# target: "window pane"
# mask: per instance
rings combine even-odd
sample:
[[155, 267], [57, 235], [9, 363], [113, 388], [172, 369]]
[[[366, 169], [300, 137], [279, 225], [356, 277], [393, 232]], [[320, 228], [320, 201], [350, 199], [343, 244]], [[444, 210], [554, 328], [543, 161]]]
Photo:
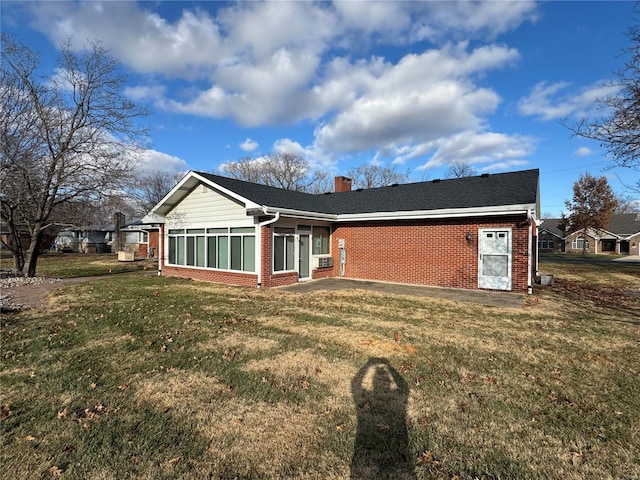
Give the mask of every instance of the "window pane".
[[226, 228], [209, 228], [208, 230], [207, 228], [207, 233], [212, 234], [226, 234], [228, 233], [228, 229]]
[[207, 237], [207, 267], [212, 268], [216, 268], [217, 264], [216, 262], [218, 255], [217, 256], [216, 245], [217, 241], [216, 237]]
[[184, 230], [182, 229], [170, 229], [168, 233], [171, 235], [174, 234], [184, 234]]
[[242, 270], [250, 272], [255, 272], [255, 236], [244, 236], [243, 239], [243, 266]]
[[201, 228], [197, 229], [187, 229], [187, 234], [201, 234], [205, 233], [205, 229]]
[[329, 245], [330, 231], [328, 227], [313, 227], [313, 255], [322, 254], [329, 254]]
[[483, 255], [482, 266], [482, 276], [508, 277], [508, 255]]
[[191, 266], [195, 265], [194, 260], [195, 259], [194, 242], [195, 238], [193, 237], [187, 237], [186, 239], [187, 251], [187, 259], [186, 264]]
[[205, 266], [205, 236], [199, 236], [195, 238], [196, 242], [196, 266], [203, 267]]
[[275, 227], [274, 230], [275, 233], [282, 234], [293, 234], [295, 233], [295, 229], [294, 228], [282, 227]]
[[238, 236], [231, 236], [231, 269], [236, 270], [242, 270], [242, 237]]
[[286, 236], [286, 270], [294, 270], [294, 254], [295, 236]]
[[218, 237], [218, 268], [223, 269], [228, 269], [228, 237], [224, 236], [220, 236], [222, 237]]
[[231, 233], [251, 233], [251, 234], [255, 233], [255, 228], [253, 227], [239, 227], [237, 228], [232, 228], [230, 229]]
[[177, 256], [176, 255], [176, 237], [169, 237], [169, 258], [168, 262], [171, 264], [175, 264]]
[[280, 236], [276, 236], [274, 239], [274, 271], [280, 271], [284, 270], [284, 251], [285, 237]]
[[177, 259], [176, 264], [180, 265], [184, 265], [185, 263], [185, 237], [181, 236], [180, 236], [176, 238], [177, 242]]

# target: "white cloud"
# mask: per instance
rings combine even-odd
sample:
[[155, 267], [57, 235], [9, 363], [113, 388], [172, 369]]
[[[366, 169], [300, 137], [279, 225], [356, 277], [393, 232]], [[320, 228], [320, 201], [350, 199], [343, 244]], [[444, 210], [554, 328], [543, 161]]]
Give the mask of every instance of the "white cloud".
[[372, 68], [368, 73], [362, 63], [354, 66], [352, 71], [343, 66], [340, 75], [332, 79], [331, 90], [346, 90], [348, 84], [355, 85], [352, 96], [356, 98], [337, 115], [316, 129], [316, 142], [323, 149], [336, 152], [352, 152], [375, 149], [394, 149], [400, 145], [430, 142], [462, 131], [480, 129], [483, 125], [485, 116], [493, 112], [499, 103], [499, 97], [494, 91], [474, 85], [468, 75], [477, 72], [506, 65], [518, 58], [518, 51], [497, 46], [482, 47], [471, 52], [466, 52], [466, 43], [437, 50], [430, 50], [420, 55], [411, 54], [404, 57], [395, 65], [372, 62]]
[[247, 138], [240, 146], [241, 149], [246, 152], [251, 152], [257, 149], [259, 145], [258, 143], [253, 140], [249, 138]]
[[579, 147], [575, 152], [574, 150], [573, 155], [582, 157], [583, 156], [588, 156], [592, 154], [593, 152], [590, 148], [586, 147]]
[[489, 169], [495, 170], [499, 164], [523, 165], [528, 162], [524, 160], [534, 149], [534, 140], [528, 136], [511, 135], [489, 132], [479, 133], [469, 131], [420, 145], [406, 155], [407, 158], [420, 157], [430, 150], [435, 151], [427, 162], [417, 169], [424, 170], [460, 162], [471, 164], [476, 164], [490, 163]]
[[[71, 35], [77, 48], [88, 38], [99, 38], [115, 57], [134, 71], [154, 80], [126, 89], [131, 99], [152, 101], [159, 108], [188, 115], [229, 119], [246, 126], [290, 124], [302, 121], [315, 122], [315, 139], [307, 148], [286, 138], [275, 142], [274, 148], [295, 148], [316, 164], [331, 168], [341, 155], [368, 151], [377, 161], [392, 154], [398, 163], [433, 153], [432, 163], [445, 162], [452, 158], [457, 135], [472, 137], [475, 143], [465, 152], [458, 148], [456, 154], [493, 162], [499, 155], [497, 149], [486, 154], [472, 153], [487, 137], [487, 117], [494, 112], [501, 100], [495, 91], [477, 84], [476, 79], [492, 69], [503, 68], [520, 59], [517, 50], [493, 44], [470, 49], [468, 40], [492, 38], [517, 27], [524, 21], [535, 19], [536, 5], [532, 1], [502, 2], [473, 0], [456, 2], [241, 2], [233, 4], [204, 4], [206, 9], [184, 7], [172, 20], [161, 16], [150, 3], [120, 2], [44, 2], [29, 4], [35, 26], [57, 44]], [[420, 52], [406, 55], [397, 61], [370, 56], [370, 46], [409, 45], [424, 41], [431, 42], [430, 48], [420, 43]], [[503, 146], [508, 146], [514, 157], [531, 146], [523, 137], [503, 136]]]
[[590, 86], [570, 89], [571, 84], [567, 82], [558, 82], [551, 84], [541, 82], [535, 85], [528, 96], [522, 98], [518, 103], [518, 109], [523, 115], [536, 116], [545, 121], [555, 120], [572, 116], [587, 116], [595, 110], [597, 99], [604, 98], [610, 95], [615, 95], [621, 87], [607, 85], [605, 81], [600, 81]]
[[151, 149], [147, 149], [141, 153], [138, 159], [138, 165], [137, 169], [139, 173], [148, 173], [160, 171], [174, 172], [175, 171], [183, 171], [188, 170], [188, 164], [181, 158]]
[[157, 100], [162, 99], [166, 92], [166, 86], [148, 86], [138, 85], [140, 86], [129, 87], [125, 88], [124, 93], [126, 96], [137, 102], [145, 100]]

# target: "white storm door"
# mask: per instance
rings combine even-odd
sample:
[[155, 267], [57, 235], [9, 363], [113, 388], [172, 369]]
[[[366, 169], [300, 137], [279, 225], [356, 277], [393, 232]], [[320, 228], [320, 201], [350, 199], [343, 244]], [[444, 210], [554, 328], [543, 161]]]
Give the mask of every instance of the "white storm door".
[[511, 229], [481, 229], [479, 232], [479, 276], [478, 287], [482, 288], [500, 290], [511, 290], [512, 286], [512, 234]]

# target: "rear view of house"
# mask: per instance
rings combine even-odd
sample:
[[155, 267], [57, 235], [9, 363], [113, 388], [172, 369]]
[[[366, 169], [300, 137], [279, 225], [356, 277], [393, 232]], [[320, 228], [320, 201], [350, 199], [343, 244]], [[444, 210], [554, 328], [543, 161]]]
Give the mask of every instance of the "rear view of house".
[[145, 218], [144, 222], [160, 224], [159, 265], [162, 274], [244, 286], [272, 287], [325, 277], [339, 277], [446, 287], [526, 292], [536, 272], [537, 220], [539, 216], [539, 170], [517, 172], [395, 185], [379, 188], [351, 190], [351, 180], [337, 176], [335, 192], [317, 195], [285, 190], [195, 171], [189, 172]]

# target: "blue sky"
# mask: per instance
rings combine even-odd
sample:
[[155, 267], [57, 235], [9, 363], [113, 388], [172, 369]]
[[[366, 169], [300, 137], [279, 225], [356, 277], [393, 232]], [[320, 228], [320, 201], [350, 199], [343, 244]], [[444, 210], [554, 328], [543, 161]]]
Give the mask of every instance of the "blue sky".
[[58, 45], [71, 35], [73, 48], [80, 48], [89, 40], [99, 39], [121, 65], [128, 78], [126, 94], [151, 112], [144, 122], [152, 129], [151, 144], [140, 169], [190, 169], [216, 172], [225, 163], [281, 151], [295, 152], [306, 158], [313, 167], [339, 176], [351, 168], [368, 162], [410, 173], [414, 181], [443, 177], [452, 162], [470, 163], [480, 174], [536, 168], [541, 170], [541, 200], [543, 213], [559, 216], [581, 172], [607, 176], [615, 192], [628, 195], [623, 184], [634, 184], [640, 173], [613, 167], [598, 143], [575, 138], [559, 122], [596, 114], [593, 99], [616, 92], [605, 86], [622, 64], [621, 50], [628, 45], [627, 30], [640, 15], [636, 2], [531, 2], [527, 1], [419, 2], [200, 2], [14, 2], [2, 0], [1, 28], [41, 53], [46, 66], [53, 70]]

